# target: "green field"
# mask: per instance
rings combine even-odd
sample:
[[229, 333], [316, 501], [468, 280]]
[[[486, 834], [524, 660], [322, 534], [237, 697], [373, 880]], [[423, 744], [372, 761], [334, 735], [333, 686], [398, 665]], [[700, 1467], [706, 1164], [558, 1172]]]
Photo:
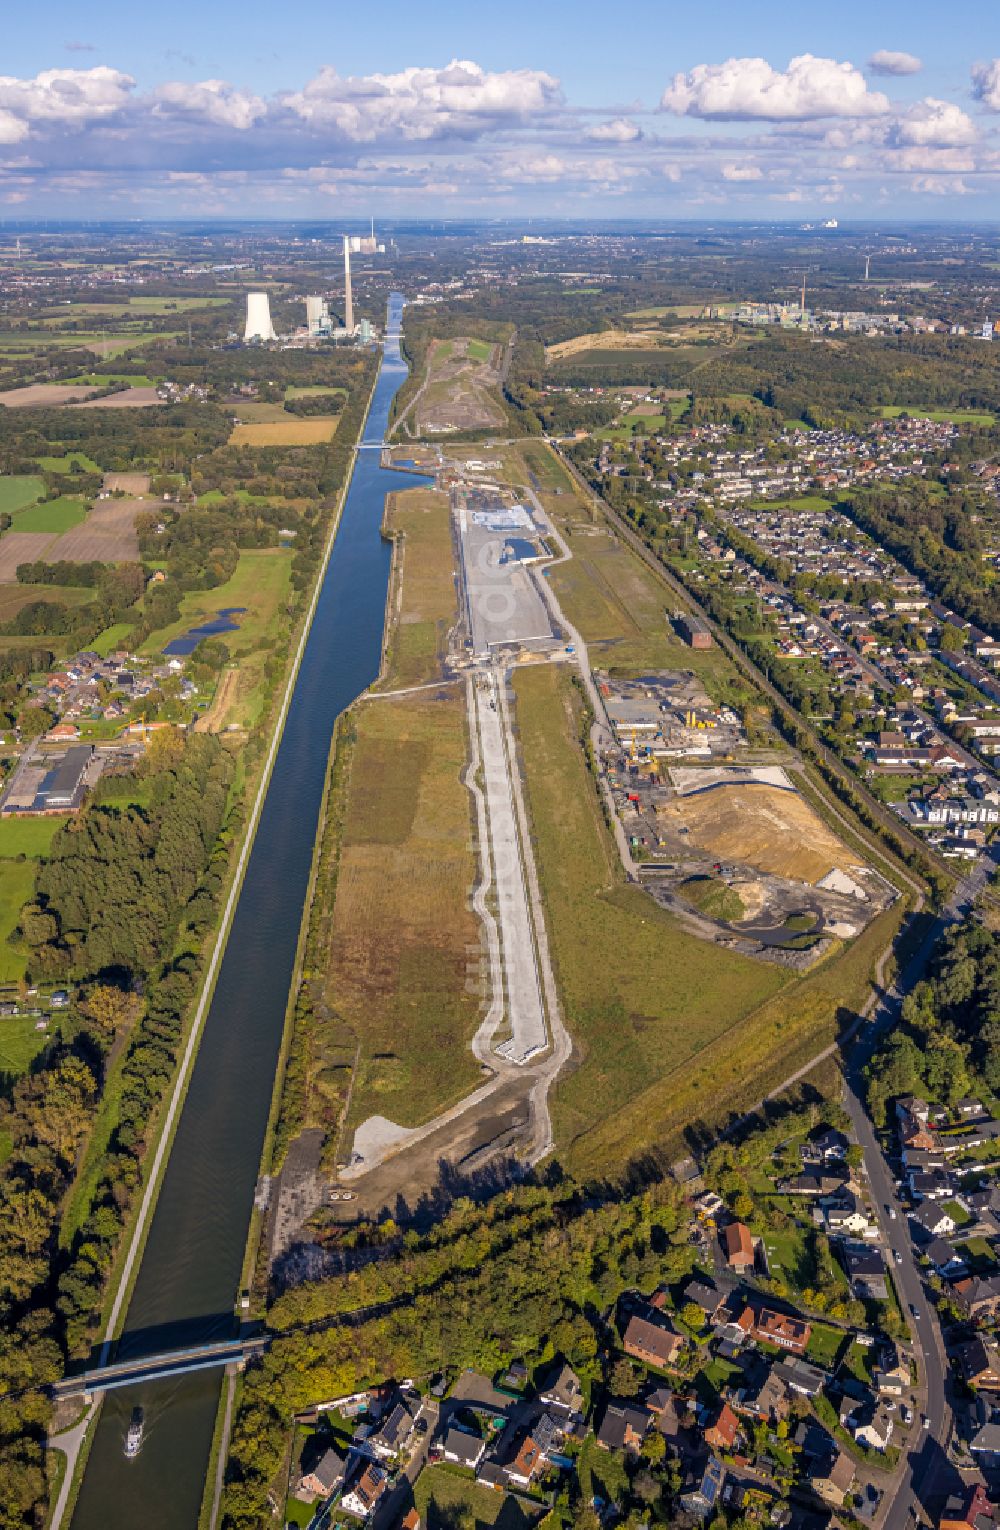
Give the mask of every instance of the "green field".
[[152, 654], [160, 653], [169, 642], [187, 632], [191, 627], [211, 619], [219, 610], [229, 607], [245, 607], [245, 614], [235, 618], [240, 623], [238, 631], [220, 634], [233, 656], [244, 654], [257, 647], [262, 639], [275, 634], [287, 599], [292, 561], [291, 553], [286, 549], [251, 549], [242, 551], [233, 577], [213, 590], [187, 593], [181, 600], [181, 617], [169, 626], [152, 634], [142, 646], [141, 653]]
[[123, 643], [132, 629], [130, 624], [125, 622], [119, 622], [105, 629], [89, 645], [92, 651], [96, 652], [102, 657], [106, 657]]
[[401, 581], [401, 603], [387, 640], [385, 685], [389, 688], [410, 686], [441, 677], [448, 635], [457, 618], [457, 599], [453, 568], [450, 503], [447, 494], [432, 490], [416, 489], [393, 495], [386, 516], [387, 528], [399, 535], [394, 563], [395, 578]]
[[15, 816], [0, 818], [0, 860], [12, 860], [23, 855], [30, 859], [42, 858], [48, 854], [54, 835], [67, 820], [65, 816]]
[[346, 390], [340, 387], [315, 385], [311, 386], [302, 386], [288, 385], [285, 390], [285, 400], [304, 397], [323, 396], [340, 396], [346, 398], [347, 394]]
[[40, 497], [44, 490], [44, 483], [40, 478], [33, 475], [0, 475], [0, 513], [13, 514], [31, 504]]
[[995, 423], [995, 415], [989, 412], [964, 409], [952, 409], [936, 410], [913, 406], [884, 406], [880, 412], [883, 418], [896, 418], [905, 413], [914, 418], [927, 419], [937, 422], [953, 423], [957, 424], [966, 423], [989, 426]]
[[539, 491], [565, 494], [572, 493], [574, 487], [572, 479], [560, 460], [548, 445], [543, 442], [527, 441], [518, 448], [527, 469], [537, 480]]
[[113, 373], [98, 373], [82, 374], [66, 379], [59, 379], [58, 386], [86, 386], [104, 388], [116, 383], [124, 383], [131, 387], [154, 387], [157, 379], [143, 374], [131, 374]]
[[55, 534], [64, 532], [79, 524], [85, 519], [88, 508], [87, 502], [68, 496], [61, 496], [55, 500], [38, 503], [18, 513], [14, 520], [13, 529], [19, 532], [41, 533], [48, 532]]
[[464, 699], [454, 688], [440, 700], [432, 692], [363, 704], [355, 713], [356, 740], [351, 751], [326, 980], [326, 1002], [348, 1031], [349, 1056], [360, 1047], [348, 1125], [355, 1126], [371, 1114], [382, 1114], [403, 1125], [416, 1126], [468, 1093], [480, 1079], [480, 1069], [468, 1045], [480, 1018], [481, 996], [466, 983], [469, 952], [479, 952], [479, 924], [468, 903], [477, 870], [470, 829], [471, 798], [461, 779], [468, 755]]
[[0, 1019], [0, 1076], [15, 1076], [25, 1073], [36, 1056], [51, 1038], [47, 1033], [36, 1029], [36, 1019], [25, 1016]]
[[36, 869], [32, 859], [0, 861], [0, 982], [13, 982], [24, 976], [26, 965], [26, 954], [8, 943], [8, 936], [19, 924], [21, 908], [33, 895]]
[[92, 473], [101, 473], [103, 469], [84, 452], [74, 451], [60, 456], [44, 456], [36, 459], [39, 467], [46, 472], [62, 474], [72, 472], [77, 466], [80, 471]]
[[478, 339], [470, 339], [468, 343], [468, 354], [471, 359], [484, 363], [488, 363], [492, 356], [494, 348], [492, 344]]

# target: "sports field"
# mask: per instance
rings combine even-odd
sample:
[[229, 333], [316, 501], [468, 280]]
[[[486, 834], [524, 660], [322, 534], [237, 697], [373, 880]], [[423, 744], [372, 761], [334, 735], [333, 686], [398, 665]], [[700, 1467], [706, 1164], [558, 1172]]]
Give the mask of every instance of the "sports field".
[[318, 446], [333, 439], [340, 417], [323, 416], [300, 419], [287, 414], [285, 419], [266, 423], [235, 424], [228, 443], [233, 446], [270, 447]]
[[360, 1049], [348, 1127], [378, 1113], [409, 1127], [423, 1122], [476, 1086], [480, 1070], [468, 1046], [480, 1018], [481, 996], [467, 981], [467, 969], [479, 961], [479, 924], [468, 903], [477, 871], [471, 838], [471, 798], [461, 779], [467, 759], [464, 694], [451, 692], [440, 699], [431, 693], [370, 701], [354, 709], [356, 740], [352, 749], [327, 972], [326, 1001]]
[[453, 566], [449, 497], [446, 493], [425, 489], [415, 489], [392, 495], [387, 506], [386, 528], [397, 535], [394, 569], [393, 603], [388, 610], [391, 626], [387, 643], [384, 688], [404, 687], [441, 677], [448, 633], [457, 620], [457, 597]]

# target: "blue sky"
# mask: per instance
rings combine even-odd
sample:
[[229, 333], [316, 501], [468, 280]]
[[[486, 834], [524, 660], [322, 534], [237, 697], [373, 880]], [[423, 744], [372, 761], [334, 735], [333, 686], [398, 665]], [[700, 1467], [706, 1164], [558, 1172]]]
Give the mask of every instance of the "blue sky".
[[356, 216], [372, 209], [382, 216], [530, 215], [684, 217], [994, 218], [1000, 205], [1000, 44], [994, 0], [882, 0], [795, 8], [720, 1], [631, 0], [622, 7], [590, 0], [509, 0], [500, 7], [381, 0], [377, 6], [296, 0], [266, 7], [227, 0], [175, 0], [167, 7], [106, 0], [92, 8], [50, 0], [41, 11], [21, 7], [5, 19], [0, 101], [0, 204], [13, 216]]

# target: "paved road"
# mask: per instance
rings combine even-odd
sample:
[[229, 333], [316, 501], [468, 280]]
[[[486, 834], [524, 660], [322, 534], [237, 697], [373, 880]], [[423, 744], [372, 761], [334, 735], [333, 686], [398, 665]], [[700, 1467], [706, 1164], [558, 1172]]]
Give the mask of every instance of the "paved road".
[[884, 1242], [892, 1257], [892, 1272], [910, 1331], [918, 1372], [921, 1411], [931, 1422], [926, 1431], [917, 1419], [892, 1489], [886, 1495], [883, 1530], [903, 1530], [908, 1525], [914, 1497], [924, 1506], [938, 1497], [949, 1469], [947, 1451], [952, 1431], [949, 1372], [939, 1323], [914, 1254], [906, 1217], [898, 1198], [893, 1177], [866, 1109], [863, 1072], [880, 1042], [898, 1019], [903, 998], [923, 976], [934, 947], [947, 927], [968, 913], [1000, 858], [1000, 846], [981, 858], [958, 886], [891, 988], [879, 998], [871, 1020], [845, 1058], [845, 1104], [864, 1155], [864, 1162]]

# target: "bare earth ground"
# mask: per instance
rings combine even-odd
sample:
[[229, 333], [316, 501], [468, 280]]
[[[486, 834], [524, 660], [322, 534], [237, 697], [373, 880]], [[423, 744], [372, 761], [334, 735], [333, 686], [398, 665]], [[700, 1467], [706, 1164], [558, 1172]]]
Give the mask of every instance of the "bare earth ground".
[[65, 385], [33, 384], [0, 393], [0, 405], [8, 407], [31, 407], [56, 406], [85, 401], [98, 391], [97, 388], [84, 385]]
[[83, 408], [143, 408], [163, 404], [153, 387], [136, 387], [100, 398], [89, 399], [77, 406]]
[[727, 859], [741, 860], [766, 872], [814, 884], [834, 867], [849, 873], [859, 860], [856, 853], [843, 846], [799, 793], [757, 783], [720, 785], [670, 802], [662, 814], [671, 828], [686, 827], [690, 843]]
[[151, 480], [149, 473], [135, 472], [108, 472], [104, 474], [102, 488], [109, 493], [119, 492], [132, 496], [140, 498], [149, 494]]
[[239, 670], [234, 667], [224, 671], [211, 704], [194, 724], [194, 732], [221, 732], [231, 704], [235, 696]]
[[139, 549], [134, 527], [136, 516], [142, 511], [158, 508], [158, 502], [139, 499], [95, 503], [84, 522], [59, 536], [47, 549], [44, 555], [48, 561], [56, 562], [62, 560], [77, 562], [99, 561], [110, 562], [138, 561]]
[[676, 343], [675, 339], [662, 330], [608, 330], [574, 337], [546, 348], [546, 361], [556, 361], [593, 349], [647, 349], [658, 348]]
[[19, 564], [35, 561], [42, 556], [53, 539], [50, 533], [29, 533], [9, 531], [0, 539], [0, 583], [16, 583], [16, 571]]
[[468, 354], [468, 340], [462, 338], [449, 341], [435, 341], [429, 356], [426, 381], [418, 397], [415, 408], [417, 432], [445, 433], [450, 430], [476, 429], [503, 425], [504, 415], [492, 391], [499, 384], [499, 376], [491, 363], [477, 360]]

